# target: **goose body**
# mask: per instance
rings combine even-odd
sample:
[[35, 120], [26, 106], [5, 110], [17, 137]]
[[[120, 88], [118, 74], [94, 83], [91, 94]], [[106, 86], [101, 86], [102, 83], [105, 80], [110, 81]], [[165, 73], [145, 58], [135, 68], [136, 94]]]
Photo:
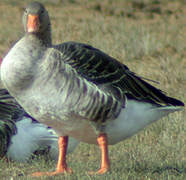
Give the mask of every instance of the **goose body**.
[[[3, 61], [1, 73], [2, 80], [9, 91], [31, 116], [39, 120], [38, 121], [54, 128], [60, 137], [61, 136], [70, 135], [82, 141], [95, 144], [97, 143], [96, 138], [100, 131], [106, 133], [107, 133], [109, 144], [114, 144], [134, 134], [147, 125], [176, 110], [180, 110], [181, 102], [175, 99], [167, 97], [160, 91], [156, 90], [158, 92], [152, 100], [142, 96], [144, 102], [134, 98], [127, 97], [127, 95], [111, 93], [113, 90], [107, 89], [113, 84], [107, 86], [106, 82], [106, 89], [104, 89], [104, 83], [97, 84], [80, 74], [71, 64], [68, 60], [71, 55], [67, 55], [74, 52], [70, 49], [77, 48], [75, 51], [81, 50], [86, 47], [84, 44], [76, 44], [75, 41], [60, 45], [61, 51], [54, 47], [47, 48], [42, 46], [32, 34], [28, 34], [21, 39], [10, 51]], [[155, 99], [159, 94], [165, 98], [161, 102], [155, 101]], [[127, 69], [123, 69], [124, 73], [125, 71], [135, 78], [137, 78]], [[95, 54], [98, 51], [104, 58], [106, 55], [100, 51], [95, 50]], [[94, 51], [94, 47], [88, 46], [90, 50]], [[143, 83], [143, 80], [139, 79], [139, 83]], [[31, 55], [29, 52], [33, 52], [33, 48], [35, 52]], [[25, 54], [29, 55], [25, 60]], [[4, 81], [4, 77], [9, 81]], [[178, 106], [174, 105], [178, 102]], [[67, 51], [64, 51], [66, 46]], [[127, 76], [128, 74], [123, 74]]]
[[[106, 154], [103, 158], [101, 168], [97, 173], [105, 173], [109, 168], [109, 161], [107, 156], [107, 144], [114, 144], [131, 136], [149, 124], [172, 112], [180, 110], [184, 105], [181, 101], [167, 96], [159, 90], [148, 83], [134, 73], [130, 71], [128, 67], [101, 51], [89, 45], [75, 42], [68, 42], [58, 45], [52, 45], [50, 27], [50, 21], [47, 12], [42, 4], [35, 2], [28, 5], [23, 16], [23, 21], [26, 33], [24, 37], [17, 42], [4, 59], [1, 68], [1, 78], [4, 85], [10, 93], [21, 105], [28, 113], [42, 123], [52, 127], [62, 139], [62, 143], [67, 141], [64, 137], [71, 136], [81, 141], [93, 144], [98, 144], [102, 149], [102, 153]], [[58, 167], [56, 173], [70, 170], [62, 163], [62, 169]]]
[[[33, 156], [35, 152], [41, 152], [46, 151], [53, 160], [57, 160], [58, 154], [58, 137], [54, 131], [50, 128], [45, 125], [39, 123], [24, 112], [24, 110], [15, 103], [13, 99], [6, 90], [0, 88], [0, 146], [0, 157], [5, 156], [12, 160], [19, 162], [25, 162], [29, 160]], [[72, 152], [75, 148], [78, 143], [78, 141], [72, 138], [70, 140], [70, 144], [68, 148], [68, 152]]]

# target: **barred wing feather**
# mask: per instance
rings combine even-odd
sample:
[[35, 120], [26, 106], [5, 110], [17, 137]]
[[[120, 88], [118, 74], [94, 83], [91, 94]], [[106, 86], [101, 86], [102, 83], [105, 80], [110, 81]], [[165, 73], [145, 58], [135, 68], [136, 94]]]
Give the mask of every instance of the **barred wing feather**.
[[126, 96], [130, 99], [133, 99], [141, 101], [153, 103], [157, 105], [168, 105], [183, 106], [183, 103], [178, 100], [171, 98], [167, 96], [160, 90], [154, 87], [145, 81], [134, 73], [130, 71], [128, 67], [109, 56], [103, 52], [93, 47], [86, 44], [79, 43], [73, 42], [69, 42], [59, 45], [53, 46], [62, 53], [63, 59], [66, 63], [71, 65], [78, 73], [81, 77], [86, 79], [94, 83], [101, 89], [109, 93], [114, 96], [117, 100], [124, 101]]

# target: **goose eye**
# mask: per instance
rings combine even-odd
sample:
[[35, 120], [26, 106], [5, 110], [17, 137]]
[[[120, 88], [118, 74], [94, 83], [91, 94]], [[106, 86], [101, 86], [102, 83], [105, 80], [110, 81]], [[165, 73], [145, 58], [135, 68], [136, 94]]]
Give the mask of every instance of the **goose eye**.
[[41, 14], [45, 13], [44, 12], [44, 10], [41, 10]]
[[24, 9], [24, 13], [28, 14], [26, 13], [28, 13], [27, 9]]

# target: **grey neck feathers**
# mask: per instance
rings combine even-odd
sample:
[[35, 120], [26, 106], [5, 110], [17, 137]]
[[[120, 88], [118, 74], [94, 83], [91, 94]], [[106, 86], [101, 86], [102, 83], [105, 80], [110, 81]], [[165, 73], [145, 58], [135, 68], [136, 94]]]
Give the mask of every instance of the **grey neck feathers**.
[[50, 23], [47, 28], [44, 32], [40, 33], [37, 34], [38, 38], [41, 40], [42, 44], [46, 46], [47, 47], [53, 46], [52, 45], [51, 30], [50, 25], [51, 27]]
[[34, 37], [40, 41], [40, 43], [46, 47], [51, 47], [52, 45], [51, 30], [50, 26], [52, 25], [48, 24], [47, 29], [44, 30], [44, 31], [36, 33], [30, 34], [31, 33], [26, 33], [26, 37], [28, 35], [30, 35], [28, 36], [33, 35], [32, 37]]

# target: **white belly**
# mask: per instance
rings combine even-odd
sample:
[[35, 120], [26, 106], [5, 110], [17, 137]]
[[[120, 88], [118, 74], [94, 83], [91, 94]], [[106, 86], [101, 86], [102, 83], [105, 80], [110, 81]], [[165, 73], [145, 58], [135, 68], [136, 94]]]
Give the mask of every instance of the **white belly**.
[[[172, 112], [179, 110], [180, 109], [172, 106], [166, 107], [157, 107], [148, 103], [144, 103], [131, 100], [127, 100], [126, 106], [121, 112], [117, 119], [111, 120], [108, 121], [105, 127], [104, 131], [107, 135], [109, 144], [114, 144], [119, 142], [133, 135], [142, 129], [146, 126], [151, 123]], [[69, 120], [65, 123], [64, 121], [62, 122], [53, 123], [52, 125], [48, 124], [50, 126], [51, 126], [58, 131], [55, 131], [60, 135], [68, 135], [80, 140], [81, 141], [86, 142], [92, 144], [97, 144], [97, 140], [96, 140], [100, 132], [96, 129], [93, 123], [86, 120], [79, 119], [76, 117], [72, 117], [72, 120]]]

